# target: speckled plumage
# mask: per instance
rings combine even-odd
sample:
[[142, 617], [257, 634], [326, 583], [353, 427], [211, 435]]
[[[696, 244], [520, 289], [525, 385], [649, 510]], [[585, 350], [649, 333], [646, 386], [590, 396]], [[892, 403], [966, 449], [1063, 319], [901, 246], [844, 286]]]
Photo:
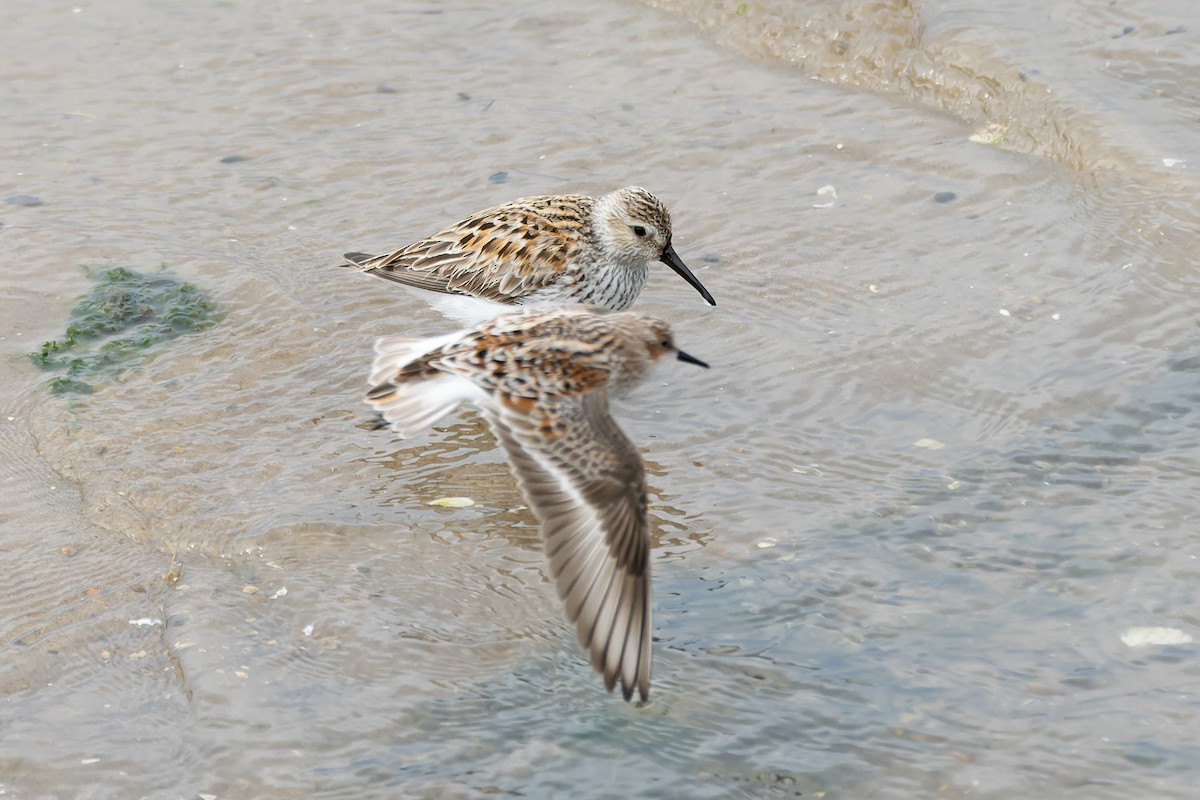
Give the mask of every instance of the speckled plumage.
[[431, 299], [446, 315], [473, 322], [502, 311], [505, 305], [584, 303], [615, 310], [628, 310], [645, 285], [650, 261], [663, 261], [680, 275], [712, 305], [716, 302], [673, 250], [670, 213], [659, 199], [641, 187], [626, 187], [600, 197], [573, 195], [527, 197], [476, 213], [427, 238], [382, 255], [346, 253], [347, 266], [429, 293], [478, 299], [477, 304]]
[[659, 320], [632, 313], [610, 313], [598, 308], [575, 306], [554, 310], [532, 309], [504, 314], [468, 330], [430, 339], [380, 338], [367, 398], [394, 430], [408, 437], [468, 400], [479, 406], [506, 452], [514, 474], [529, 505], [541, 523], [551, 573], [582, 645], [610, 691], [619, 680], [626, 701], [636, 689], [644, 701], [649, 691], [651, 649], [649, 539], [644, 468], [637, 449], [608, 413], [608, 391], [626, 389], [641, 380], [652, 365], [668, 356], [707, 366], [676, 348], [669, 326]]

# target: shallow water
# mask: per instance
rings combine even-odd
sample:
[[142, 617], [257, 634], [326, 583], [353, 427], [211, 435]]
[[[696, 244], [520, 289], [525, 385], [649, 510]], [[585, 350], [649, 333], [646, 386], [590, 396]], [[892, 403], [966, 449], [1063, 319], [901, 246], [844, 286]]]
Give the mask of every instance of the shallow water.
[[[356, 12], [315, 2], [15, 7], [4, 12], [3, 198], [38, 197], [0, 205], [0, 238], [8, 255], [0, 282], [0, 492], [0, 795], [17, 798], [474, 797], [1192, 797], [1200, 778], [1199, 645], [1127, 646], [1121, 635], [1134, 627], [1168, 627], [1199, 637], [1200, 362], [1197, 289], [1200, 45], [1190, 2], [689, 2], [556, 5], [362, 3]], [[331, 268], [341, 251], [395, 246], [485, 205], [525, 194], [607, 190], [636, 181], [672, 206], [677, 250], [719, 300], [712, 310], [665, 268], [654, 276], [638, 307], [672, 320], [682, 347], [715, 365], [703, 376], [683, 366], [665, 384], [645, 386], [617, 412], [648, 461], [655, 542], [655, 670], [651, 704], [637, 708], [602, 693], [546, 580], [536, 530], [488, 433], [471, 414], [412, 442], [369, 430], [360, 397], [375, 335], [446, 330], [446, 321], [386, 283]], [[227, 313], [218, 327], [175, 341], [86, 397], [51, 397], [24, 353], [60, 334], [92, 268], [161, 266], [213, 293]], [[467, 510], [427, 506], [446, 494], [475, 498]]]

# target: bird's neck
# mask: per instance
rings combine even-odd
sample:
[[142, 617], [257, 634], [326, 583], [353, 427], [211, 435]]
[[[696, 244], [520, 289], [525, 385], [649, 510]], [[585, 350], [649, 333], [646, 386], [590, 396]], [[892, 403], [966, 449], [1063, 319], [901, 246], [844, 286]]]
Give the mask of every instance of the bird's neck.
[[625, 310], [631, 307], [645, 285], [648, 274], [648, 266], [644, 261], [630, 262], [614, 260], [597, 263], [591, 266], [586, 273], [579, 275], [575, 287], [575, 301], [605, 306], [615, 310]]

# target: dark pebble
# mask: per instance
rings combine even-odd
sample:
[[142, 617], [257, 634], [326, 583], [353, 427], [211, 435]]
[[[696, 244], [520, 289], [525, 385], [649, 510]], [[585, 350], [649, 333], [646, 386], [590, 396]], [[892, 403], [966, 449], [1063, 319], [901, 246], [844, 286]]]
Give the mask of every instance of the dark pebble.
[[246, 158], [242, 156], [238, 155], [229, 155], [220, 159], [220, 163], [225, 164], [232, 164], [241, 162], [246, 160]]
[[488, 177], [488, 181], [494, 184], [502, 184], [507, 182], [508, 178], [508, 173], [503, 171], [492, 174]]
[[956, 193], [947, 191], [938, 192], [933, 195], [933, 199], [936, 203], [945, 204], [955, 201], [957, 197]]
[[393, 87], [384, 85], [376, 86], [376, 92], [386, 94], [393, 94], [397, 93], [397, 89]]
[[39, 198], [29, 195], [17, 195], [6, 198], [5, 202], [11, 205], [29, 207], [34, 207], [44, 205], [43, 201]]
[[1173, 35], [1185, 32], [1187, 27], [1181, 25], [1177, 27], [1166, 31], [1166, 35]]

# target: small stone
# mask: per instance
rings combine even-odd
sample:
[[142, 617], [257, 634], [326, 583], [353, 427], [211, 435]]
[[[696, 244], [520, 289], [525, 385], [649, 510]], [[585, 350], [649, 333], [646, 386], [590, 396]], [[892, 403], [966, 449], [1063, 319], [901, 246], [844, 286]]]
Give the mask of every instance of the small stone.
[[247, 585], [242, 588], [242, 593], [249, 595], [256, 594], [259, 590], [257, 586], [251, 585]]
[[35, 207], [44, 205], [43, 201], [37, 197], [29, 195], [16, 195], [6, 198], [5, 202], [10, 205], [26, 207]]
[[495, 184], [503, 184], [507, 182], [508, 178], [508, 173], [504, 171], [500, 171], [493, 174], [488, 177], [488, 182]]
[[949, 191], [942, 191], [934, 194], [933, 199], [936, 203], [943, 204], [951, 203], [957, 199], [956, 193]]
[[68, 545], [60, 547], [60, 553], [65, 556], [70, 556], [74, 555], [78, 551], [74, 547]]

